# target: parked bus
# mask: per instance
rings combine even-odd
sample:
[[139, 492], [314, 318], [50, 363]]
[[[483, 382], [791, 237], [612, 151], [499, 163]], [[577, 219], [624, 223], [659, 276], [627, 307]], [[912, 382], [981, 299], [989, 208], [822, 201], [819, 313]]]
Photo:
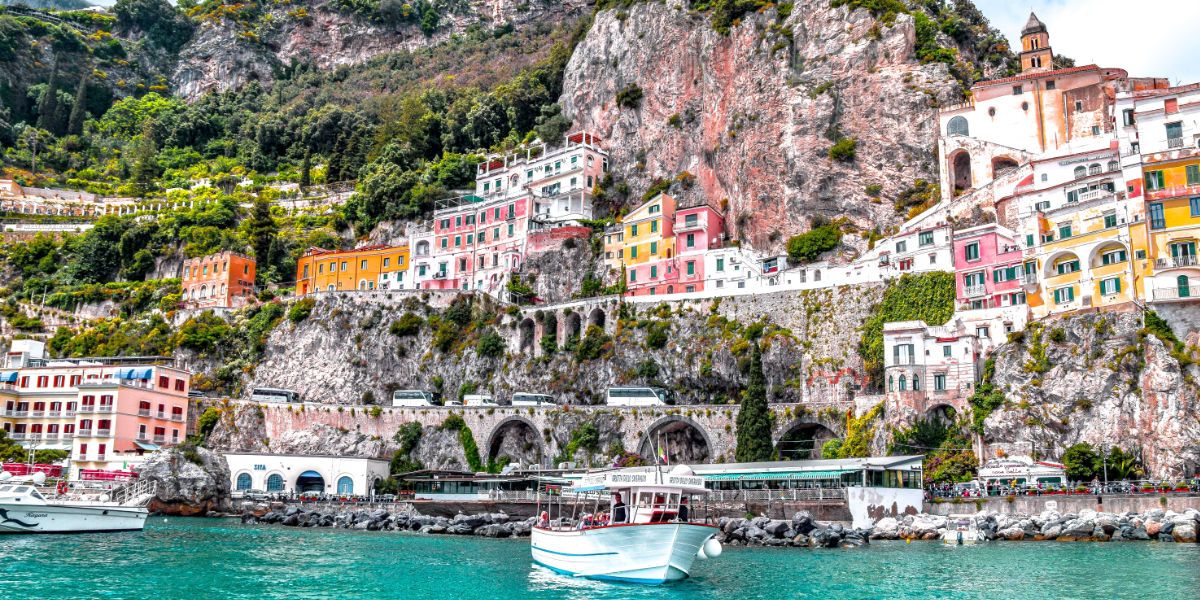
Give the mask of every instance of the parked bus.
[[511, 406], [552, 406], [556, 404], [554, 396], [544, 394], [540, 394], [519, 392], [513, 394], [511, 398]]
[[267, 403], [291, 403], [300, 401], [300, 395], [294, 391], [285, 389], [265, 388], [253, 388], [251, 395], [250, 400], [254, 402]]
[[664, 406], [668, 404], [666, 390], [661, 388], [641, 387], [614, 387], [607, 390], [606, 399], [606, 404], [610, 406]]
[[424, 407], [435, 406], [433, 395], [431, 393], [421, 390], [397, 390], [393, 392], [392, 403], [392, 407]]
[[468, 394], [463, 397], [462, 405], [469, 407], [498, 407], [502, 405], [495, 400], [488, 394]]

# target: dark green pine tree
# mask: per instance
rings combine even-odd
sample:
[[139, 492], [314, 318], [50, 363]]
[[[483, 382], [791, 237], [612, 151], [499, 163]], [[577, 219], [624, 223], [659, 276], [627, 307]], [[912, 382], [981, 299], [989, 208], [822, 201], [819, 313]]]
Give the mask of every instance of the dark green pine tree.
[[85, 72], [85, 74], [81, 77], [69, 118], [68, 123], [67, 133], [71, 135], [80, 135], [83, 131], [83, 124], [87, 114], [86, 107], [86, 98], [89, 74]]
[[56, 62], [52, 69], [47, 87], [39, 101], [38, 110], [38, 119], [36, 124], [38, 128], [56, 133], [56, 117], [59, 109], [57, 99], [58, 77], [58, 66]]
[[277, 227], [271, 215], [271, 204], [267, 199], [260, 197], [254, 201], [253, 210], [249, 227], [249, 235], [257, 263], [256, 268], [257, 277], [262, 280], [268, 270], [270, 259], [270, 251], [277, 232]]
[[767, 382], [763, 371], [761, 351], [756, 341], [753, 345], [748, 385], [744, 392], [740, 410], [736, 422], [736, 448], [735, 457], [738, 462], [771, 461], [774, 453], [771, 439], [771, 424], [767, 396]]
[[304, 152], [301, 168], [299, 185], [302, 189], [311, 186], [311, 152], [306, 148]]

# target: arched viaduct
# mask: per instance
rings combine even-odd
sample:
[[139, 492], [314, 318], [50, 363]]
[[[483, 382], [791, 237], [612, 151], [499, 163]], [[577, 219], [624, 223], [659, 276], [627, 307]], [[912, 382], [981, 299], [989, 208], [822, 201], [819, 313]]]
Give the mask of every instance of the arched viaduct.
[[[648, 458], [664, 449], [672, 462], [733, 462], [735, 454], [738, 405], [705, 405], [627, 408], [598, 406], [462, 408], [382, 408], [312, 404], [261, 404], [265, 439], [274, 440], [288, 433], [322, 425], [390, 440], [402, 424], [415, 421], [430, 427], [440, 426], [450, 414], [461, 414], [471, 431], [484, 461], [497, 458], [501, 440], [508, 428], [530, 431], [543, 465], [550, 465], [555, 457], [562, 454], [573, 429], [586, 422], [611, 424], [611, 428], [601, 434], [618, 437], [627, 451], [636, 452]], [[774, 414], [772, 439], [783, 458], [818, 458], [820, 446], [827, 440], [844, 437], [846, 413], [853, 405], [842, 403], [824, 405], [776, 404], [770, 407]]]

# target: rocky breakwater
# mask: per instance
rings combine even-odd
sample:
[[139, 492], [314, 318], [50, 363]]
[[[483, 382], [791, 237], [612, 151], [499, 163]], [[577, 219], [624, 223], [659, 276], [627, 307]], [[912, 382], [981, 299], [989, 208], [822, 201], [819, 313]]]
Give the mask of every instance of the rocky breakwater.
[[522, 537], [530, 534], [535, 518], [515, 519], [504, 513], [458, 514], [452, 518], [428, 516], [409, 512], [392, 512], [382, 509], [319, 509], [307, 510], [300, 507], [293, 506], [269, 511], [253, 510], [244, 514], [241, 520], [245, 523], [277, 524], [294, 527], [317, 527], [364, 530], [369, 531], [407, 531], [430, 534], [472, 535], [495, 538]]
[[140, 473], [140, 480], [157, 482], [157, 491], [148, 506], [150, 511], [164, 514], [186, 516], [206, 515], [217, 512], [227, 512], [230, 508], [230, 471], [224, 458], [216, 452], [201, 447], [179, 446], [158, 453], [147, 462]]
[[1078, 513], [1064, 513], [1046, 511], [1037, 515], [1003, 514], [992, 511], [982, 511], [964, 519], [924, 514], [906, 516], [902, 519], [886, 518], [877, 522], [870, 534], [871, 539], [895, 540], [900, 539], [918, 539], [931, 540], [942, 539], [949, 530], [952, 536], [960, 521], [964, 520], [977, 531], [979, 540], [1036, 541], [1148, 541], [1195, 543], [1200, 525], [1200, 511], [1190, 509], [1182, 513], [1157, 509], [1141, 513], [1112, 513], [1083, 510]]
[[847, 528], [840, 524], [821, 524], [816, 522], [808, 511], [799, 511], [789, 520], [772, 519], [763, 516], [752, 518], [719, 518], [717, 525], [720, 531], [715, 538], [723, 544], [734, 546], [802, 547], [819, 548], [858, 547], [869, 545], [871, 530]]

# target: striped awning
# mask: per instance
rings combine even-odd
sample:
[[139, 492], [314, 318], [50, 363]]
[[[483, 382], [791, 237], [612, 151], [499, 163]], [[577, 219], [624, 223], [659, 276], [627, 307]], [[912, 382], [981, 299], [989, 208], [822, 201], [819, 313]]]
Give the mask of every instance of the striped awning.
[[802, 479], [839, 479], [844, 473], [856, 472], [851, 470], [814, 470], [812, 471], [788, 471], [753, 473], [726, 473], [703, 475], [705, 481], [756, 480], [779, 480]]

